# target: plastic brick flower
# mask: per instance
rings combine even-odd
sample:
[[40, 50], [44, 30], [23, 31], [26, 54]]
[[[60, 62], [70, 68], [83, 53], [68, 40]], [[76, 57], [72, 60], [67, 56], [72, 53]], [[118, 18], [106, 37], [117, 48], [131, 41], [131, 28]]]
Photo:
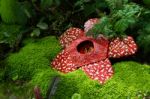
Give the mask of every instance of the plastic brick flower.
[[64, 73], [68, 73], [74, 71], [78, 69], [82, 69], [90, 78], [94, 80], [98, 80], [101, 84], [105, 83], [109, 78], [111, 78], [114, 73], [113, 69], [109, 60], [110, 57], [117, 58], [125, 56], [134, 54], [136, 52], [137, 48], [135, 43], [132, 38], [133, 37], [128, 37], [122, 40], [122, 39], [117, 38], [111, 41], [107, 40], [106, 38], [102, 36], [96, 39], [89, 37], [86, 36], [85, 33], [90, 30], [93, 26], [95, 24], [98, 22], [98, 19], [94, 18], [87, 21], [84, 26], [84, 31], [81, 29], [72, 27], [67, 30], [66, 31], [60, 38], [60, 42], [62, 46], [64, 48], [56, 57], [52, 62], [52, 67], [57, 70]]

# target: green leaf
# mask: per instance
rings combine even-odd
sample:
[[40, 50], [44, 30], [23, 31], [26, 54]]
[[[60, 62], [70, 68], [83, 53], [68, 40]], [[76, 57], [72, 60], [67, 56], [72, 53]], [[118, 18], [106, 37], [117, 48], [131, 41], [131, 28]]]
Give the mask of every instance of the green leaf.
[[24, 9], [24, 11], [28, 18], [31, 18], [31, 16], [30, 12], [26, 9]]
[[37, 25], [37, 27], [43, 30], [44, 30], [48, 29], [48, 25], [47, 24], [43, 22], [39, 22]]
[[35, 28], [37, 29], [34, 29], [30, 35], [32, 36], [30, 37], [39, 37], [40, 33], [40, 29], [39, 28]]

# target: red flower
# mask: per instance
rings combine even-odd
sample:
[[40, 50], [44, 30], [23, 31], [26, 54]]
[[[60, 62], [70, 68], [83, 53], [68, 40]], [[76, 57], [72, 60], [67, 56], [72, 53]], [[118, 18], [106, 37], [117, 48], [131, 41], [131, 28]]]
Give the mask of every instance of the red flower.
[[[60, 52], [52, 62], [52, 67], [57, 70], [64, 73], [68, 73], [78, 69], [82, 69], [90, 78], [94, 80], [98, 80], [101, 84], [105, 83], [107, 79], [111, 78], [113, 74], [114, 73], [110, 62], [108, 58], [111, 57], [116, 58], [128, 55], [130, 55], [134, 54], [137, 49], [135, 48], [137, 48], [135, 43], [131, 37], [126, 38], [122, 40], [118, 39], [113, 40], [110, 42], [103, 36], [101, 36], [96, 39], [95, 39], [91, 37], [86, 37], [84, 31], [78, 28], [69, 28], [60, 38], [60, 42], [61, 44], [64, 48], [62, 52]], [[91, 30], [92, 26], [98, 22], [98, 19], [94, 18], [96, 19], [91, 19], [86, 22], [84, 26], [85, 26], [85, 31], [87, 32], [90, 28]], [[90, 25], [91, 23], [91, 27]]]

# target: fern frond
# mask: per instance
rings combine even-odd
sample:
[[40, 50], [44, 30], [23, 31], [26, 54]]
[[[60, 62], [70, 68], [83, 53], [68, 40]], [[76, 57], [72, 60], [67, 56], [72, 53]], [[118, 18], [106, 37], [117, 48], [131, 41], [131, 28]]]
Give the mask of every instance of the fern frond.
[[111, 0], [106, 0], [110, 5], [113, 8], [109, 15], [106, 16], [101, 18], [99, 23], [94, 26], [92, 30], [87, 33], [91, 35], [91, 34], [95, 37], [97, 37], [100, 33], [105, 35], [106, 37], [111, 38], [117, 36], [122, 36], [126, 35], [125, 31], [132, 25], [136, 23], [137, 21], [138, 19], [139, 21], [139, 16], [143, 8], [138, 5], [134, 3], [127, 3], [127, 0], [120, 0], [124, 3], [121, 4], [123, 4], [121, 8], [119, 9], [115, 7], [119, 2], [119, 0], [115, 0], [109, 1]]

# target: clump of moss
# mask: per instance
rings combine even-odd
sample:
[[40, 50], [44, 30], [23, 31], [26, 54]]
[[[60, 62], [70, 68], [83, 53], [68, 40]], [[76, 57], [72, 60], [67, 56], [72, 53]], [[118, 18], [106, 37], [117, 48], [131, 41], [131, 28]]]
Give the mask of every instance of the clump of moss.
[[32, 86], [33, 89], [36, 85], [37, 86], [40, 88], [41, 94], [43, 97], [46, 97], [46, 94], [48, 90], [49, 86], [51, 83], [51, 82], [55, 76], [60, 76], [58, 75], [60, 74], [55, 71], [49, 68], [50, 69], [45, 69], [37, 71], [37, 73], [33, 76], [32, 80], [27, 84], [30, 86]]
[[37, 70], [42, 69], [49, 69], [50, 65], [50, 62], [56, 55], [60, 50], [60, 46], [58, 42], [55, 37], [51, 36], [52, 37], [46, 37], [36, 41], [32, 42], [28, 42], [20, 51], [21, 52], [14, 53], [9, 56], [6, 60], [7, 61], [6, 68], [5, 77], [6, 75], [7, 79], [20, 80], [30, 80]]
[[71, 97], [74, 93], [78, 93], [81, 94], [81, 99], [100, 99], [98, 98], [107, 99], [111, 99], [130, 98], [138, 98], [138, 93], [140, 92], [144, 94], [145, 93], [150, 92], [150, 72], [150, 67], [146, 65], [142, 65], [138, 63], [134, 62], [120, 62], [122, 63], [118, 63], [113, 66], [114, 68], [115, 73], [114, 75], [106, 84], [102, 85], [101, 85], [95, 81], [90, 80], [84, 73], [80, 70], [67, 74], [63, 76], [61, 82], [60, 81], [55, 97], [54, 95], [54, 99], [58, 99], [62, 97], [65, 99], [70, 99]]
[[[80, 70], [77, 70], [73, 72], [63, 75], [62, 75], [60, 83], [59, 82], [58, 88], [54, 97], [54, 99], [60, 99], [58, 98], [63, 97], [65, 99], [70, 99], [74, 93], [78, 93], [81, 94], [81, 99], [87, 99], [82, 96], [84, 94], [90, 95], [88, 96], [92, 98], [89, 99], [94, 99], [93, 96], [97, 96], [95, 95], [100, 93], [97, 93], [99, 89], [100, 87], [101, 89], [101, 85], [99, 83], [88, 78], [87, 75], [85, 75], [83, 71], [79, 69]], [[94, 91], [89, 91], [92, 90]]]
[[134, 62], [122, 62], [114, 65], [114, 69], [115, 73], [112, 79], [108, 81], [106, 85], [105, 85], [101, 88], [101, 92], [100, 97], [109, 99], [116, 98], [114, 99], [125, 98], [129, 97], [132, 98], [134, 97], [138, 98], [138, 93], [141, 92], [143, 93], [150, 92], [150, 71], [150, 67], [146, 65], [142, 65], [138, 63]]

